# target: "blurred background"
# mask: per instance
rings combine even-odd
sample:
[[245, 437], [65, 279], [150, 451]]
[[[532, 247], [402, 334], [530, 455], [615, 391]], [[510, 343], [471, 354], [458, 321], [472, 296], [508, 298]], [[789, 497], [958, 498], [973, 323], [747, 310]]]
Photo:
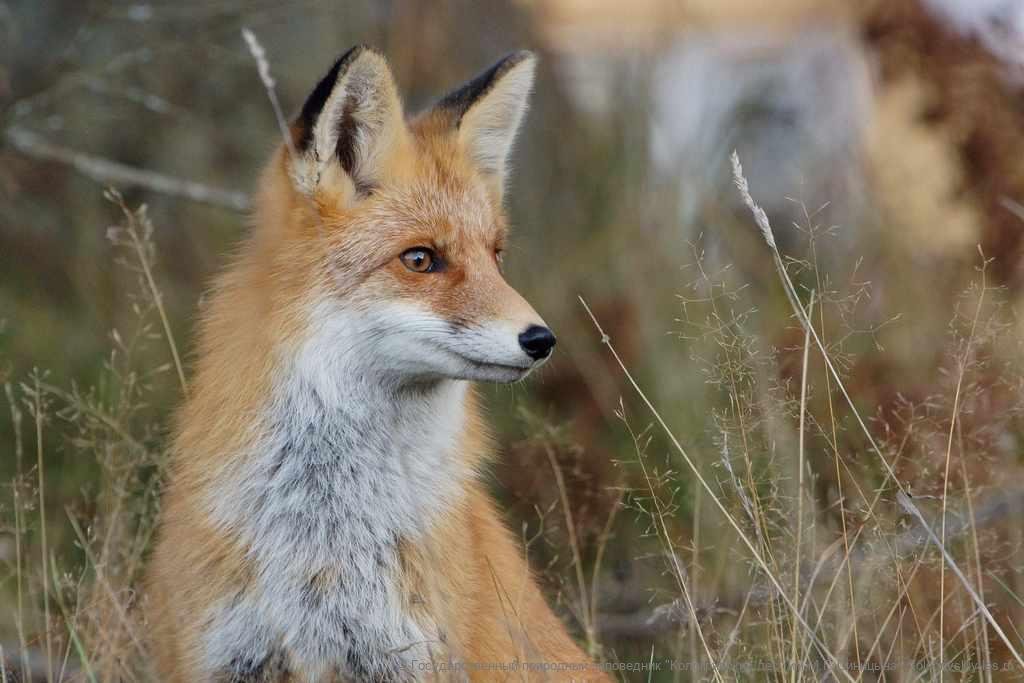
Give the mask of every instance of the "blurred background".
[[[616, 672], [624, 680], [829, 680], [823, 643], [855, 680], [938, 680], [955, 669], [957, 680], [1019, 680], [1023, 628], [1024, 403], [1020, 308], [1024, 271], [1024, 4], [1017, 0], [775, 0], [592, 0], [312, 2], [314, 1], [0, 2], [0, 374], [7, 402], [0, 423], [0, 669], [52, 680], [150, 680], [135, 590], [148, 549], [171, 417], [181, 392], [168, 338], [182, 351], [187, 376], [194, 315], [206, 286], [248, 228], [249, 192], [280, 131], [241, 29], [251, 29], [264, 48], [285, 114], [293, 113], [336, 56], [357, 42], [385, 52], [412, 112], [515, 49], [527, 46], [542, 55], [535, 96], [517, 148], [508, 202], [513, 228], [507, 275], [559, 334], [559, 351], [543, 373], [526, 384], [485, 390], [502, 449], [490, 478], [556, 609], [595, 658], [607, 662], [647, 662], [651, 670]], [[733, 182], [729, 156], [734, 149], [774, 231], [780, 261], [823, 346], [802, 330], [771, 252]], [[665, 424], [661, 424], [622, 373], [581, 298]], [[929, 541], [923, 523], [942, 534], [962, 581]], [[893, 474], [913, 496], [921, 519], [900, 504]], [[755, 563], [744, 537], [767, 563]]]

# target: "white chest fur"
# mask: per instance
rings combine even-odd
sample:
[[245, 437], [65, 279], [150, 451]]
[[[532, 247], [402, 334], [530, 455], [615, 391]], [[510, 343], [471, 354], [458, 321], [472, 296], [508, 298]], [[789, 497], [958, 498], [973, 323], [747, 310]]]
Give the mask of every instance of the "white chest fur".
[[267, 408], [267, 429], [254, 452], [216, 488], [227, 493], [210, 502], [215, 520], [243, 540], [256, 571], [252, 585], [212, 608], [205, 661], [210, 671], [229, 671], [240, 680], [266, 674], [271, 666], [314, 680], [336, 674], [361, 680], [409, 680], [417, 676], [412, 660], [428, 661], [440, 651], [435, 625], [418, 623], [403, 609], [397, 581], [399, 540], [415, 543], [445, 511], [471, 473], [452, 455], [464, 422], [465, 382], [447, 381], [419, 388], [375, 386], [355, 375], [329, 385], [300, 366], [291, 373]]

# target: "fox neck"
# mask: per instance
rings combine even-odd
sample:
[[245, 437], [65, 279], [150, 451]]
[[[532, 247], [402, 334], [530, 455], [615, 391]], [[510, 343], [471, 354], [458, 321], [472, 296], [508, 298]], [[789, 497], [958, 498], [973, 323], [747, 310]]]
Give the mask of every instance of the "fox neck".
[[[429, 544], [433, 527], [462, 501], [473, 467], [462, 455], [470, 401], [466, 382], [447, 380], [411, 384], [388, 381], [352, 359], [332, 357], [314, 346], [281, 365], [262, 416], [263, 428], [238, 467], [226, 473], [211, 501], [215, 518], [241, 540], [253, 565], [254, 584], [235, 603], [213, 607], [211, 636], [206, 655], [212, 670], [238, 660], [239, 651], [251, 658], [266, 652], [267, 643], [282, 642], [302, 662], [322, 664], [326, 657], [345, 662], [364, 679], [381, 680], [411, 643], [433, 642], [438, 635], [404, 613], [400, 584], [402, 544]], [[255, 640], [238, 640], [237, 633], [255, 633]]]
[[467, 423], [467, 382], [453, 380], [403, 381], [375, 369], [372, 363], [337, 350], [351, 347], [335, 337], [329, 346], [312, 340], [294, 356], [281, 362], [261, 419], [264, 428], [249, 450], [222, 490], [237, 491], [227, 502], [214, 501], [216, 518], [237, 530], [254, 546], [293, 545], [294, 559], [314, 564], [328, 562], [339, 546], [357, 537], [373, 545], [394, 543], [396, 539], [413, 540], [429, 532], [431, 526], [450, 506], [457, 505], [474, 465], [461, 455]]

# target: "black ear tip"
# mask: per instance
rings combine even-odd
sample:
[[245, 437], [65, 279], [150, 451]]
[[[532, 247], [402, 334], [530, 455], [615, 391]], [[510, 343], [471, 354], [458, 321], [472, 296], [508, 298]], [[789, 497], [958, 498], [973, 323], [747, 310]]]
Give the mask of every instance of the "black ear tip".
[[492, 78], [496, 80], [521, 64], [528, 62], [537, 62], [537, 56], [533, 51], [522, 49], [510, 53], [498, 60], [489, 70], [492, 74]]
[[536, 55], [531, 51], [523, 49], [511, 53], [503, 57], [482, 73], [458, 89], [448, 94], [439, 101], [436, 107], [447, 111], [451, 115], [453, 124], [457, 128], [461, 123], [462, 117], [475, 102], [481, 98], [503, 77], [515, 67], [525, 62], [536, 60]]
[[342, 54], [336, 61], [335, 66], [341, 65], [342, 66], [350, 64], [363, 54], [367, 53], [371, 53], [383, 58], [383, 52], [374, 46], [367, 44], [360, 43], [353, 46], [347, 51]]
[[306, 100], [298, 117], [293, 125], [293, 139], [297, 148], [300, 152], [306, 150], [311, 142], [312, 130], [318, 117], [332, 92], [340, 74], [344, 73], [360, 56], [366, 53], [371, 53], [383, 59], [383, 53], [371, 46], [364, 44], [357, 44], [341, 55], [335, 62], [326, 75], [322, 78]]
[[537, 61], [537, 55], [533, 51], [525, 49], [521, 49], [511, 53], [501, 60], [501, 63], [506, 65], [507, 69], [513, 67], [523, 62], [532, 60], [533, 61]]

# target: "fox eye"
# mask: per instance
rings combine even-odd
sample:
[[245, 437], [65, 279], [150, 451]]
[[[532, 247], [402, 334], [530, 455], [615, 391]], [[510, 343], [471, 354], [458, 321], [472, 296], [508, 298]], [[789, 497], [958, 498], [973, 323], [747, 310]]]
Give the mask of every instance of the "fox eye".
[[424, 247], [416, 247], [405, 251], [401, 254], [400, 258], [404, 265], [411, 271], [419, 273], [425, 273], [434, 272], [440, 269], [441, 261], [432, 250]]

